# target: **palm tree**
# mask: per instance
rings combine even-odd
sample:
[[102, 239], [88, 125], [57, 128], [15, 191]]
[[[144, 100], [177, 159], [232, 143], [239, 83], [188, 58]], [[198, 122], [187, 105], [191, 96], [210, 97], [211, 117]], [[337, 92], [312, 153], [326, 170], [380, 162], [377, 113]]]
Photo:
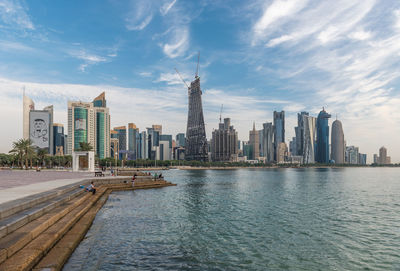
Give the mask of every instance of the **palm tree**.
[[38, 157], [41, 168], [43, 166], [43, 162], [45, 158], [47, 155], [47, 150], [45, 149], [39, 149], [37, 153], [37, 157]]
[[19, 139], [18, 141], [14, 142], [13, 143], [13, 149], [8, 152], [10, 153], [15, 154], [19, 157], [18, 158], [22, 169], [23, 167], [23, 162], [25, 159], [25, 168], [28, 169], [28, 160], [29, 158], [32, 162], [32, 159], [35, 153], [34, 151], [34, 147], [32, 145], [32, 141], [29, 139]]
[[91, 143], [84, 142], [80, 142], [79, 144], [80, 146], [78, 150], [79, 151], [92, 151], [93, 149], [93, 147], [89, 144]]

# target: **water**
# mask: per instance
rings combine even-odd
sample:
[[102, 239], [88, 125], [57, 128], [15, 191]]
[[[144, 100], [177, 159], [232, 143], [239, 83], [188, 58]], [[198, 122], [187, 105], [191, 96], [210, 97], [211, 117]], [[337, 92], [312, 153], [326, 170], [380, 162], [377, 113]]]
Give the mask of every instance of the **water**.
[[179, 186], [160, 189], [116, 192], [111, 195], [108, 201], [97, 215], [93, 225], [85, 238], [65, 266], [63, 270], [400, 270], [400, 168], [343, 168], [339, 169], [264, 169], [165, 171], [164, 175]]

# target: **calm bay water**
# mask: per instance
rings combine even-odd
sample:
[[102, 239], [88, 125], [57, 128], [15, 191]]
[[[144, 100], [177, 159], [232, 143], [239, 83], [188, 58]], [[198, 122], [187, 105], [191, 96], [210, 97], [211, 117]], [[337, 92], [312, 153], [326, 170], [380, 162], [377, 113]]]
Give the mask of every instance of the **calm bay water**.
[[63, 270], [357, 270], [400, 270], [400, 168], [355, 168], [329, 169], [262, 169], [166, 171], [162, 174], [179, 186], [160, 189], [116, 192], [110, 195], [109, 200], [98, 214], [88, 234], [66, 264]]

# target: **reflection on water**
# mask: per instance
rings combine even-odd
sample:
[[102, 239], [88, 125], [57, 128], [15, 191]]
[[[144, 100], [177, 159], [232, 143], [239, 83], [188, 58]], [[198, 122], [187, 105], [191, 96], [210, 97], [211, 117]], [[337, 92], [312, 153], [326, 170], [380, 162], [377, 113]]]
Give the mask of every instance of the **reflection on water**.
[[400, 190], [399, 169], [389, 168], [342, 168], [338, 169], [323, 168], [319, 169], [261, 169], [166, 171], [162, 174], [179, 186], [152, 190], [114, 192], [98, 215], [86, 237], [69, 260], [64, 270], [264, 270], [268, 269], [309, 270], [400, 270], [399, 246], [400, 242]]

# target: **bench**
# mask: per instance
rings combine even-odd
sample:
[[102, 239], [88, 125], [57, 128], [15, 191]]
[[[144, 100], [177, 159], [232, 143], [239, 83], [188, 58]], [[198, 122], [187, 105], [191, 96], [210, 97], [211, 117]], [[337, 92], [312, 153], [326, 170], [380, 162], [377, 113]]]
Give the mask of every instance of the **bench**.
[[104, 175], [102, 171], [96, 171], [95, 173], [95, 177], [104, 177]]

